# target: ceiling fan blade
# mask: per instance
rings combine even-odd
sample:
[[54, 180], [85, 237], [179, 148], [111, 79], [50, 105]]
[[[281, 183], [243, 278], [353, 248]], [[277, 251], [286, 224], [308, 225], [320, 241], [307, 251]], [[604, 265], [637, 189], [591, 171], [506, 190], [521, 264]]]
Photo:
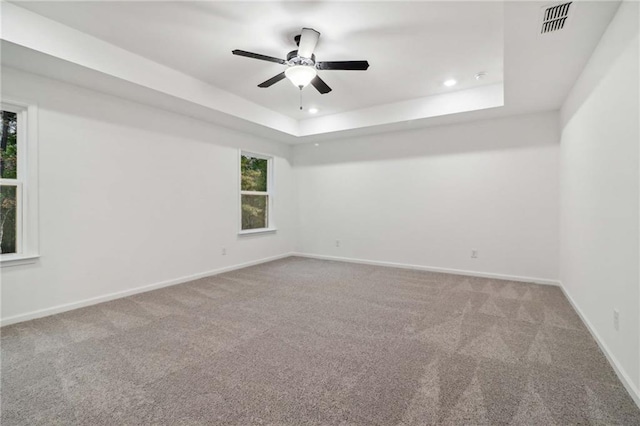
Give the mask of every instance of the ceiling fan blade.
[[258, 87], [265, 88], [269, 87], [285, 78], [285, 74], [286, 73], [282, 72], [258, 85]]
[[359, 70], [363, 71], [368, 69], [369, 65], [368, 61], [364, 60], [365, 61], [339, 61], [317, 62], [315, 67], [320, 70]]
[[302, 30], [298, 48], [298, 56], [305, 58], [311, 58], [319, 39], [320, 33], [314, 29], [308, 28], [303, 28]]
[[311, 83], [321, 94], [325, 94], [331, 92], [332, 90], [320, 77], [316, 75], [316, 76], [311, 82]]
[[273, 62], [281, 64], [286, 64], [286, 60], [259, 54], [241, 50], [236, 50], [231, 51], [235, 55], [262, 60]]

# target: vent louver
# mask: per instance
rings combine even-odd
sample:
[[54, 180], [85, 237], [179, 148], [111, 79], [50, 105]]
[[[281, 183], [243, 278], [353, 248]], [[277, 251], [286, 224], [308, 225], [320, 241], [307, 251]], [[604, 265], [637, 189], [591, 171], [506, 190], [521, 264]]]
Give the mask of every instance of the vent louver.
[[572, 2], [565, 3], [549, 7], [544, 9], [541, 32], [543, 34], [563, 29], [569, 16], [569, 10]]

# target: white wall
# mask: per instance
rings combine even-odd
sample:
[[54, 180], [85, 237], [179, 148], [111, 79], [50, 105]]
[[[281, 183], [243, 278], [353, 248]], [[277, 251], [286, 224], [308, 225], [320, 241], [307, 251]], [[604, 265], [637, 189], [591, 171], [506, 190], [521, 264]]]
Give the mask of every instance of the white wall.
[[[557, 281], [558, 273], [559, 122], [557, 113], [552, 112], [384, 134], [367, 137], [294, 147], [294, 159], [299, 200], [299, 232], [298, 251], [311, 254], [407, 264]], [[480, 251], [477, 259], [470, 258], [472, 248]], [[342, 246], [336, 247], [335, 240], [340, 240]]]
[[[207, 123], [4, 67], [2, 78], [2, 95], [18, 100], [35, 101], [39, 105], [40, 185], [40, 261], [34, 265], [15, 266], [2, 269], [2, 316], [4, 320], [59, 306], [193, 275], [291, 252], [294, 245], [296, 208], [289, 146], [230, 131]], [[276, 198], [275, 203], [276, 234], [238, 237], [238, 147], [275, 155]], [[221, 256], [221, 247], [226, 247], [229, 255]]]
[[[640, 178], [639, 174], [640, 112], [639, 103], [638, 2], [623, 2], [593, 55], [562, 108], [561, 172], [561, 280], [566, 291], [606, 348], [613, 360], [633, 384], [638, 398], [637, 388], [640, 383], [640, 339], [639, 208]], [[620, 331], [616, 332], [613, 326], [613, 309], [620, 311]]]

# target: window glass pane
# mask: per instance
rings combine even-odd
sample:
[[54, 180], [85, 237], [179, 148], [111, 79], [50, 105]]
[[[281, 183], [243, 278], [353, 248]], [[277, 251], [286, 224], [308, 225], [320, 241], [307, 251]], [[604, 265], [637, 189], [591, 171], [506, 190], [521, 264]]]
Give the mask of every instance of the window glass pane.
[[260, 191], [267, 192], [267, 174], [268, 160], [242, 155], [241, 158], [241, 190], [246, 191]]
[[17, 179], [17, 114], [12, 112], [4, 111], [0, 111], [2, 124], [0, 127], [0, 177], [7, 179]]
[[2, 185], [0, 188], [0, 245], [1, 253], [16, 253], [17, 207], [17, 187], [15, 186]]
[[266, 228], [268, 227], [268, 196], [258, 195], [241, 195], [242, 203], [242, 230]]

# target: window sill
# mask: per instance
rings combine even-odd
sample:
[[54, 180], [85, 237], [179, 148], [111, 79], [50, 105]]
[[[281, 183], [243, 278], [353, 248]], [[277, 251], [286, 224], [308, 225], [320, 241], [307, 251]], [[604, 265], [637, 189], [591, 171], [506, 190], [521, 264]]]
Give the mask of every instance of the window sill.
[[6, 267], [22, 265], [31, 264], [36, 263], [40, 257], [40, 255], [34, 255], [12, 254], [0, 255], [0, 267]]
[[277, 228], [261, 228], [259, 229], [241, 230], [237, 233], [240, 235], [249, 235], [256, 234], [271, 233], [275, 233], [277, 230]]

